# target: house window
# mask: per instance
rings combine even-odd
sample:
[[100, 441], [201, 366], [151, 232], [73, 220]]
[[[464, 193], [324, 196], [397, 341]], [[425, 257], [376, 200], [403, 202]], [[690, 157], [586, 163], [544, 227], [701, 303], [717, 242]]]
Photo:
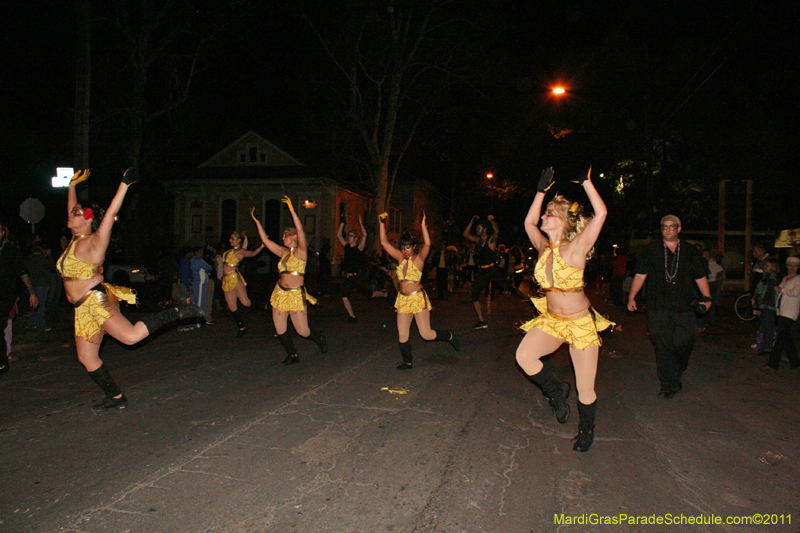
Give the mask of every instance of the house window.
[[264, 217], [263, 226], [267, 234], [276, 236], [276, 241], [281, 245], [280, 236], [282, 233], [282, 229], [280, 226], [280, 221], [282, 209], [282, 205], [280, 201], [276, 199], [265, 200], [264, 207], [265, 219]]
[[237, 223], [236, 219], [237, 209], [237, 204], [236, 200], [230, 199], [222, 200], [221, 207], [221, 214], [220, 229], [221, 233], [220, 237], [223, 242], [227, 242], [229, 239], [232, 232], [237, 230]]
[[238, 151], [239, 164], [250, 165], [266, 164], [267, 160], [267, 153], [257, 145], [250, 145], [245, 149], [239, 152]]
[[314, 235], [315, 231], [316, 215], [304, 215], [304, 232], [308, 235]]

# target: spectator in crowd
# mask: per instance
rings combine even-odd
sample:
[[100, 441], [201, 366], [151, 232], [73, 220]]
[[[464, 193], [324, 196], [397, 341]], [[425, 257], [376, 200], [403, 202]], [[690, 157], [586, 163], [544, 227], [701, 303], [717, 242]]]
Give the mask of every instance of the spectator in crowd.
[[[0, 317], [9, 318], [17, 300], [16, 288], [18, 279], [22, 280], [28, 292], [30, 306], [34, 309], [38, 307], [39, 301], [27, 270], [24, 259], [18, 247], [10, 241], [8, 227], [5, 223], [0, 222]], [[0, 375], [9, 371], [9, 365], [10, 341], [9, 339], [6, 352], [0, 352]], [[12, 330], [8, 328], [8, 337], [10, 340]]]
[[36, 294], [39, 301], [39, 306], [35, 309], [31, 311], [27, 326], [30, 329], [38, 331], [49, 331], [51, 326], [47, 321], [46, 307], [49, 295], [52, 274], [57, 272], [55, 268], [55, 263], [50, 253], [50, 250], [45, 248], [41, 240], [37, 238], [36, 242], [34, 242], [26, 259], [27, 269]]
[[755, 288], [753, 302], [753, 306], [760, 322], [755, 347], [760, 354], [771, 354], [775, 335], [777, 294], [774, 288], [779, 284], [778, 271], [778, 261], [769, 257], [764, 263], [762, 277]]
[[800, 362], [793, 336], [793, 329], [800, 313], [800, 278], [797, 274], [800, 267], [800, 257], [790, 257], [786, 259], [787, 274], [775, 289], [778, 296], [776, 307], [777, 321], [777, 330], [774, 347], [767, 363], [770, 368], [777, 370], [780, 364], [781, 357], [785, 351], [791, 368], [800, 368]]

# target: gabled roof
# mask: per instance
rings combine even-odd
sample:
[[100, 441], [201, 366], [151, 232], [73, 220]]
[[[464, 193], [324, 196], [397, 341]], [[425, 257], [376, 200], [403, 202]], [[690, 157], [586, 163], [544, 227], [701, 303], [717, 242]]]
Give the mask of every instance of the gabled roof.
[[212, 167], [235, 167], [239, 168], [254, 167], [271, 167], [304, 166], [301, 162], [251, 130], [204, 162], [197, 168]]

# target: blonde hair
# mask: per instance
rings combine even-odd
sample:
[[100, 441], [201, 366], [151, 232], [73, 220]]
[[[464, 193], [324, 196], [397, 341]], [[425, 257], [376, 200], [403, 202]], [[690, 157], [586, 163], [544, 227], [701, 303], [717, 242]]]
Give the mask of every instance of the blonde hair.
[[236, 231], [233, 231], [231, 235], [238, 239], [242, 240], [241, 247], [243, 250], [247, 250], [248, 244], [248, 240], [246, 234], [243, 232], [240, 233]]
[[[548, 207], [552, 206], [552, 210], [563, 223], [565, 228], [565, 236], [568, 241], [572, 241], [577, 235], [581, 233], [591, 219], [584, 216], [584, 211], [582, 206], [576, 202], [572, 202], [563, 196], [557, 195], [548, 203]], [[587, 255], [587, 259], [591, 258], [595, 252], [593, 247]]]

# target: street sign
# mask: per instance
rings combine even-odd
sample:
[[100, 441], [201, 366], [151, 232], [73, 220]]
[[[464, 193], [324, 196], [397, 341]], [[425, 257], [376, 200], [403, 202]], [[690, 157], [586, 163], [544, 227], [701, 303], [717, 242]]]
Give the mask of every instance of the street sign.
[[37, 198], [28, 198], [20, 205], [20, 215], [26, 222], [34, 224], [39, 223], [44, 218], [45, 212], [45, 207]]
[[56, 176], [51, 178], [51, 183], [54, 188], [63, 187], [69, 187], [70, 182], [72, 177], [74, 173], [74, 169], [71, 167], [58, 167], [57, 169]]

